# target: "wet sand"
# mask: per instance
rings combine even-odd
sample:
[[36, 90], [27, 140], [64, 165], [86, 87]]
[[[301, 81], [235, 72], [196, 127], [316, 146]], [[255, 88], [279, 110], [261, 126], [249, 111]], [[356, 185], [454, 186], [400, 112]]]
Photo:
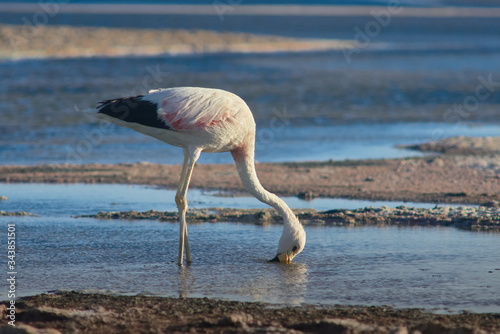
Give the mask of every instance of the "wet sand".
[[[215, 300], [206, 298], [170, 298], [139, 296], [116, 296], [70, 292], [46, 294], [24, 298], [16, 303], [17, 308], [16, 333], [202, 333], [381, 333], [414, 333], [500, 333], [500, 318], [498, 314], [475, 314], [467, 313], [452, 315], [439, 315], [430, 313], [420, 309], [409, 309], [397, 310], [390, 307], [348, 307], [344, 306], [324, 307], [305, 305], [298, 307], [274, 307], [270, 304]], [[5, 333], [15, 333], [7, 328], [5, 317], [0, 322], [0, 332]], [[2, 305], [3, 314], [6, 306]]]

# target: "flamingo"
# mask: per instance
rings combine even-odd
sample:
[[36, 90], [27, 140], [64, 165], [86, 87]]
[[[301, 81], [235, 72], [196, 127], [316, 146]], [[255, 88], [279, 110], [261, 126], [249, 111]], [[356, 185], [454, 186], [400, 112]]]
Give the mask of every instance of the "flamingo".
[[180, 232], [179, 243], [178, 264], [183, 267], [183, 254], [186, 249], [186, 263], [191, 263], [186, 217], [188, 207], [186, 196], [194, 166], [201, 152], [231, 152], [240, 178], [247, 191], [261, 201], [276, 209], [283, 220], [283, 230], [275, 256], [270, 262], [290, 263], [294, 257], [302, 251], [305, 245], [306, 235], [302, 225], [292, 211], [281, 198], [263, 188], [256, 174], [254, 158], [256, 125], [252, 113], [246, 103], [238, 95], [218, 89], [191, 87], [178, 87], [173, 88], [150, 90], [148, 94], [101, 101], [97, 108], [85, 110], [95, 116], [117, 125], [127, 127], [175, 146], [183, 148], [184, 154], [184, 161], [175, 199], [179, 214]]

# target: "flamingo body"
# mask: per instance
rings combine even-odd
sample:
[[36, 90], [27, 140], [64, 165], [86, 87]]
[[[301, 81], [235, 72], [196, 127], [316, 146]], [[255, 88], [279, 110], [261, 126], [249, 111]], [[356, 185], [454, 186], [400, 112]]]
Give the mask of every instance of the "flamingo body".
[[118, 125], [130, 128], [158, 139], [169, 144], [183, 148], [185, 158], [176, 197], [176, 202], [179, 212], [180, 229], [179, 264], [183, 264], [183, 252], [185, 247], [187, 261], [190, 262], [190, 256], [185, 215], [187, 208], [186, 194], [194, 166], [201, 152], [223, 152], [230, 151], [235, 161], [238, 172], [246, 189], [259, 200], [275, 208], [284, 219], [284, 227], [276, 257], [272, 260], [289, 263], [305, 246], [305, 231], [292, 211], [280, 198], [264, 189], [257, 178], [254, 162], [255, 132], [256, 128], [254, 118], [247, 104], [238, 96], [229, 92], [217, 89], [190, 87], [173, 88], [153, 90], [145, 95], [102, 101], [96, 109], [87, 110], [96, 116]]
[[172, 145], [184, 148], [190, 147], [199, 147], [205, 152], [223, 152], [230, 151], [242, 144], [248, 134], [255, 131], [255, 124], [252, 113], [244, 101], [236, 95], [222, 90], [202, 88], [182, 87], [168, 89], [154, 90], [144, 96], [121, 98], [102, 102], [96, 115], [118, 125], [125, 126], [158, 139]]

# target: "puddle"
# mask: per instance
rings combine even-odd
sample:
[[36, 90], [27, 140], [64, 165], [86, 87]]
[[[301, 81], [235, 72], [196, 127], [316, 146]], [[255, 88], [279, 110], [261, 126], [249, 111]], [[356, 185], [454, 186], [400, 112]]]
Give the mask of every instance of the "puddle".
[[[0, 201], [0, 210], [9, 211], [24, 211], [44, 216], [66, 216], [86, 214], [92, 214], [102, 211], [145, 211], [149, 210], [168, 211], [177, 211], [175, 203], [175, 190], [162, 189], [136, 185], [109, 184], [0, 184], [0, 196], [8, 196], [8, 201]], [[436, 204], [428, 203], [417, 203], [394, 201], [373, 201], [321, 198], [317, 198], [310, 201], [302, 200], [296, 197], [284, 197], [285, 202], [292, 208], [312, 208], [318, 210], [345, 209], [354, 209], [372, 206], [377, 207], [383, 206], [392, 207], [403, 205], [424, 208], [432, 208]], [[268, 208], [267, 205], [250, 196], [229, 197], [220, 195], [219, 191], [205, 191], [197, 189], [189, 189], [188, 194], [189, 208], [210, 208], [214, 207], [233, 208]]]
[[[378, 228], [306, 227], [308, 242], [305, 251], [297, 257], [292, 265], [270, 264], [265, 261], [274, 255], [281, 232], [281, 226], [261, 226], [231, 223], [217, 224], [204, 223], [189, 226], [192, 265], [180, 269], [176, 264], [178, 244], [178, 224], [152, 221], [102, 221], [91, 219], [74, 219], [67, 217], [24, 217], [20, 218], [2, 217], [0, 221], [4, 227], [8, 222], [16, 224], [18, 291], [20, 296], [64, 289], [125, 294], [141, 294], [168, 296], [207, 297], [246, 301], [260, 301], [289, 305], [305, 303], [333, 305], [391, 305], [395, 307], [419, 307], [441, 312], [458, 312], [462, 310], [477, 312], [498, 312], [500, 308], [500, 266], [498, 259], [500, 240], [497, 234], [473, 233], [447, 228], [402, 228], [394, 227]], [[7, 287], [2, 283], [0, 297], [6, 298]]]

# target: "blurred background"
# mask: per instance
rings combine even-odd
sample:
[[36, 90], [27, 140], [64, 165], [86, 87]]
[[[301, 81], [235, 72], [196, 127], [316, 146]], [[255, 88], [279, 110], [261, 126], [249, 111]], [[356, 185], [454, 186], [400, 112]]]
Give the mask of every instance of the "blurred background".
[[[500, 1], [407, 1], [261, 1], [227, 0], [175, 2], [167, 1], [78, 1], [56, 0], [51, 2], [29, 1], [0, 1], [0, 164], [111, 163], [145, 161], [173, 164], [182, 163], [181, 151], [128, 129], [104, 124], [78, 111], [95, 106], [98, 101], [122, 96], [139, 95], [158, 87], [195, 86], [219, 88], [231, 91], [242, 97], [254, 113], [258, 128], [256, 159], [263, 162], [389, 158], [419, 154], [395, 147], [401, 144], [410, 144], [461, 135], [494, 136], [500, 133]], [[229, 154], [205, 154], [200, 163], [222, 163], [232, 161]]]

